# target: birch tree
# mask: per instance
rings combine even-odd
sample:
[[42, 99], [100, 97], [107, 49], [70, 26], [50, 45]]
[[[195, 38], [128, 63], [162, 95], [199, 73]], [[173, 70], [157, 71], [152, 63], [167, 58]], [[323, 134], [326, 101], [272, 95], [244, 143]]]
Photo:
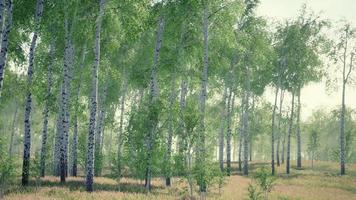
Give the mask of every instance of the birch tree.
[[94, 54], [95, 54], [94, 62], [92, 70], [92, 84], [91, 88], [90, 107], [89, 133], [88, 134], [87, 154], [86, 169], [86, 189], [89, 193], [93, 191], [93, 186], [94, 164], [94, 145], [95, 133], [96, 121], [97, 107], [98, 85], [98, 73], [100, 62], [100, 39], [102, 23], [106, 1], [107, 0], [100, 0], [99, 5], [99, 13], [96, 21], [95, 44]]
[[22, 177], [22, 185], [27, 186], [29, 182], [29, 174], [30, 160], [31, 142], [31, 138], [30, 119], [32, 104], [32, 93], [31, 89], [34, 70], [34, 62], [35, 50], [40, 29], [40, 25], [41, 19], [43, 12], [43, 0], [37, 0], [36, 6], [35, 17], [34, 15], [35, 21], [31, 43], [29, 54], [29, 64], [27, 72], [27, 88], [25, 102], [25, 113], [24, 126], [25, 124], [24, 131], [24, 143]]
[[47, 147], [48, 128], [49, 108], [50, 99], [52, 94], [53, 76], [53, 69], [54, 55], [55, 49], [54, 45], [55, 45], [54, 41], [53, 41], [50, 46], [49, 57], [49, 62], [47, 70], [47, 90], [45, 106], [43, 113], [43, 121], [42, 138], [41, 155], [40, 165], [41, 167], [40, 172], [40, 176], [43, 177], [45, 176], [46, 154], [47, 152]]

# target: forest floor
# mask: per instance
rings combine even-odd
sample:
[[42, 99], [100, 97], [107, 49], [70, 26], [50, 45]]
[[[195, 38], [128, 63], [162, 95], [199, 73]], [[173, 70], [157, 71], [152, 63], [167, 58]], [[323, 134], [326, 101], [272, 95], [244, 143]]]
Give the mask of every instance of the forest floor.
[[[119, 188], [116, 180], [108, 178], [102, 177], [95, 178], [95, 192], [91, 193], [85, 192], [84, 177], [79, 177], [75, 178], [69, 177], [66, 184], [61, 185], [57, 177], [46, 177], [36, 184], [36, 180], [32, 180], [31, 186], [24, 188], [11, 186], [9, 191], [5, 194], [5, 199], [37, 200], [48, 199], [93, 199], [97, 200], [106, 199], [111, 199], [140, 200], [148, 199], [169, 200], [188, 199], [188, 190], [186, 185], [182, 179], [176, 178], [173, 181], [173, 186], [169, 188], [165, 187], [163, 180], [158, 178], [153, 180], [153, 188], [151, 194], [146, 194], [141, 181], [129, 179], [122, 179]], [[303, 170], [297, 170], [293, 167], [289, 176], [285, 174], [285, 166], [283, 165], [277, 168], [278, 175], [275, 186], [268, 199], [285, 200], [356, 200], [356, 164], [351, 165], [347, 165], [347, 175], [342, 177], [338, 175], [338, 164], [327, 162], [316, 162], [312, 170], [309, 162], [305, 161]], [[227, 177], [224, 185], [220, 192], [217, 187], [210, 188], [207, 197], [209, 199], [234, 200], [247, 199], [248, 187], [252, 180], [250, 177], [245, 177], [235, 173], [232, 177]], [[251, 171], [252, 175], [256, 169], [269, 163], [256, 162], [251, 163]]]

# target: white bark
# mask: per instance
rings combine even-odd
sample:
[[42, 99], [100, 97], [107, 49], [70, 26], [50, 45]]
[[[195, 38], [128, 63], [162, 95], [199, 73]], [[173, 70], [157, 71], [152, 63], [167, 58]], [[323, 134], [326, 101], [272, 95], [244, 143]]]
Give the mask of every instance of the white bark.
[[290, 150], [291, 136], [293, 127], [294, 111], [295, 92], [294, 90], [292, 94], [292, 99], [291, 112], [289, 122], [289, 127], [287, 141], [287, 149], [286, 166], [286, 173], [289, 174], [290, 172]]
[[[7, 13], [7, 17], [5, 26], [3, 28], [3, 16], [4, 4], [4, 0], [0, 0], [0, 21], [1, 37], [2, 41], [1, 42], [0, 61], [0, 97], [1, 95], [2, 88], [3, 84], [4, 74], [8, 49], [8, 41], [10, 32], [12, 27], [13, 15], [13, 0], [6, 0]], [[37, 39], [37, 35], [36, 37], [32, 37]], [[42, 15], [42, 13], [39, 14]]]
[[45, 171], [47, 147], [48, 124], [49, 112], [49, 104], [50, 98], [52, 94], [52, 90], [53, 76], [52, 72], [54, 55], [54, 44], [54, 40], [53, 40], [50, 46], [49, 58], [50, 60], [47, 69], [47, 93], [44, 111], [43, 112], [43, 121], [42, 138], [41, 155], [40, 166], [40, 176], [43, 177], [45, 176]]
[[219, 134], [219, 160], [220, 170], [223, 171], [224, 169], [224, 133], [225, 128], [226, 112], [226, 108], [227, 90], [227, 86], [225, 86], [223, 97], [223, 105], [221, 113], [220, 131]]
[[92, 83], [90, 103], [90, 117], [89, 126], [87, 155], [86, 166], [86, 190], [91, 193], [93, 190], [94, 155], [94, 145], [95, 133], [96, 121], [97, 105], [98, 83], [98, 73], [100, 62], [100, 41], [102, 20], [104, 13], [104, 8], [107, 0], [100, 0], [99, 6], [100, 6], [99, 14], [96, 22], [95, 45], [95, 51], [94, 49], [95, 57], [92, 72]]
[[[149, 96], [150, 105], [156, 106], [156, 101], [158, 97], [158, 85], [157, 78], [158, 62], [160, 50], [161, 48], [164, 29], [164, 20], [162, 16], [161, 15], [158, 22], [157, 33], [156, 44], [154, 54], [154, 62], [152, 68], [150, 80], [150, 98]], [[148, 192], [151, 188], [151, 166], [153, 149], [156, 133], [157, 123], [157, 116], [152, 116], [154, 115], [153, 111], [148, 111], [150, 112], [149, 117], [150, 122], [150, 126], [148, 130], [148, 134], [146, 139], [147, 151], [145, 175], [145, 187]]]
[[85, 64], [86, 54], [86, 43], [85, 43], [83, 48], [81, 64], [79, 72], [79, 78], [78, 85], [76, 91], [75, 110], [74, 117], [73, 121], [74, 121], [73, 137], [72, 146], [72, 164], [71, 168], [72, 176], [77, 176], [77, 165], [78, 137], [78, 122], [79, 102], [79, 98], [81, 87], [82, 72]]
[[[35, 16], [35, 23], [34, 32], [31, 43], [29, 54], [29, 65], [27, 73], [27, 87], [25, 103], [24, 134], [24, 149], [23, 158], [22, 181], [22, 185], [27, 187], [29, 179], [30, 157], [31, 140], [30, 119], [32, 104], [32, 91], [31, 91], [33, 72], [34, 74], [34, 58], [36, 45], [38, 36], [39, 28], [40, 23], [43, 11], [43, 0], [37, 0]], [[12, 6], [12, 1], [8, 1], [11, 2], [11, 8]]]
[[274, 153], [275, 141], [275, 122], [276, 116], [277, 102], [279, 91], [279, 86], [276, 86], [275, 97], [274, 105], [272, 115], [272, 122], [271, 129], [272, 127], [271, 134], [271, 161], [272, 175], [276, 174], [275, 173], [275, 157]]

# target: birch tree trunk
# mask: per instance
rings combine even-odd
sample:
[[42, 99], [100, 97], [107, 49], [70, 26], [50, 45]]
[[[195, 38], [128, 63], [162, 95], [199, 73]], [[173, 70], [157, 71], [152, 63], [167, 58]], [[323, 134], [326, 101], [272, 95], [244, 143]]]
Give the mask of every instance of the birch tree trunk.
[[15, 134], [15, 130], [17, 117], [18, 109], [18, 103], [19, 102], [15, 101], [15, 111], [13, 116], [12, 127], [9, 148], [9, 153], [10, 157], [12, 156], [13, 152], [13, 146]]
[[53, 76], [52, 72], [54, 56], [54, 44], [55, 46], [54, 40], [53, 40], [50, 46], [50, 50], [49, 55], [50, 62], [47, 69], [47, 93], [44, 111], [43, 112], [43, 123], [42, 138], [42, 142], [40, 160], [40, 176], [43, 177], [45, 176], [46, 154], [47, 152], [47, 144], [48, 126], [49, 108], [50, 98], [52, 94], [52, 90]]
[[224, 136], [226, 113], [226, 108], [227, 90], [227, 86], [225, 86], [223, 97], [223, 106], [221, 112], [220, 133], [219, 131], [219, 161], [220, 169], [223, 173], [224, 169]]
[[[117, 158], [119, 174], [119, 179], [121, 178], [122, 160], [122, 141], [124, 130], [124, 118], [125, 110], [126, 96], [128, 84], [127, 76], [124, 69], [124, 79], [122, 85], [122, 92], [120, 110], [120, 123], [119, 127], [118, 144], [118, 151]], [[143, 94], [142, 95], [143, 97]]]
[[248, 171], [249, 171], [248, 167], [248, 162], [249, 162], [248, 158], [249, 150], [248, 152], [249, 140], [249, 127], [248, 123], [249, 119], [249, 109], [250, 89], [250, 70], [248, 66], [246, 66], [246, 76], [245, 80], [246, 84], [246, 93], [244, 107], [243, 124], [244, 122], [243, 129], [243, 139], [244, 153], [243, 158], [244, 156], [243, 165], [243, 173], [244, 175], [248, 175]]
[[228, 97], [227, 110], [227, 140], [226, 155], [227, 171], [227, 175], [230, 176], [231, 174], [231, 145], [232, 131], [231, 127], [232, 115], [232, 109], [233, 105], [232, 102], [233, 94], [231, 88], [230, 88]]
[[89, 128], [88, 139], [87, 150], [86, 171], [86, 191], [90, 192], [94, 191], [93, 190], [94, 156], [94, 146], [95, 132], [96, 122], [97, 104], [98, 82], [98, 73], [100, 62], [100, 41], [102, 20], [104, 13], [104, 8], [107, 0], [100, 0], [99, 6], [100, 6], [99, 14], [96, 23], [95, 44], [95, 48], [94, 52], [95, 56], [94, 61], [92, 72], [92, 83], [90, 103], [90, 115]]
[[[284, 125], [283, 137], [282, 148], [281, 163], [284, 164], [285, 160], [285, 145], [287, 134], [287, 132], [288, 126], [287, 121]], [[290, 118], [289, 117], [287, 113], [286, 119]]]
[[205, 166], [205, 158], [206, 154], [205, 149], [205, 107], [207, 95], [208, 74], [209, 58], [209, 22], [209, 18], [208, 1], [205, 1], [204, 10], [203, 23], [204, 45], [204, 56], [203, 61], [204, 65], [202, 73], [201, 81], [201, 89], [199, 109], [200, 121], [197, 151], [197, 163], [199, 171], [198, 186], [199, 184], [199, 191], [201, 195], [201, 199], [205, 199], [205, 196], [207, 189]]
[[280, 146], [282, 133], [281, 129], [282, 113], [282, 109], [284, 96], [284, 92], [285, 91], [281, 90], [279, 106], [279, 113], [278, 117], [279, 115], [278, 124], [278, 136], [276, 152], [277, 164], [277, 166], [280, 166]]
[[78, 143], [78, 122], [79, 102], [79, 98], [81, 87], [82, 72], [85, 64], [86, 54], [86, 44], [84, 44], [82, 55], [81, 66], [80, 65], [78, 84], [76, 91], [75, 110], [73, 122], [74, 123], [73, 128], [73, 135], [72, 148], [71, 153], [72, 151], [72, 164], [71, 168], [72, 176], [77, 176], [77, 163]]
[[69, 104], [70, 88], [71, 74], [72, 60], [71, 55], [73, 55], [72, 47], [69, 32], [69, 25], [67, 17], [65, 20], [65, 46], [64, 59], [63, 76], [64, 74], [61, 98], [62, 103], [61, 120], [61, 125], [62, 129], [60, 137], [60, 180], [62, 183], [65, 182], [68, 170], [68, 152], [69, 130]]
[[149, 117], [150, 125], [147, 136], [146, 140], [147, 150], [145, 172], [145, 187], [148, 192], [151, 188], [151, 166], [153, 150], [155, 140], [157, 124], [158, 122], [158, 117], [154, 110], [156, 106], [159, 91], [158, 90], [157, 74], [158, 66], [159, 55], [162, 43], [163, 34], [164, 30], [164, 20], [162, 16], [160, 16], [158, 22], [157, 33], [156, 44], [154, 54], [154, 60], [151, 73], [150, 82], [150, 88], [149, 101], [151, 106], [149, 112]]
[[279, 90], [279, 88], [280, 87], [276, 86], [275, 98], [273, 110], [272, 115], [272, 124], [271, 129], [272, 127], [271, 136], [271, 165], [272, 175], [275, 175], [275, 159], [274, 150], [275, 144], [274, 146], [275, 140], [275, 119], [277, 106], [277, 102]]
[[[180, 160], [179, 167], [183, 168], [184, 170], [187, 165], [187, 160], [188, 138], [187, 131], [185, 125], [184, 118], [184, 114], [186, 106], [186, 98], [188, 91], [188, 85], [187, 81], [185, 77], [182, 77], [181, 83], [180, 86], [180, 104], [179, 102], [180, 107], [179, 128], [180, 134], [178, 146], [179, 155], [181, 156], [179, 162]], [[182, 173], [178, 175], [183, 175], [183, 173]]]
[[346, 61], [347, 45], [347, 41], [346, 39], [345, 47], [343, 63], [343, 70], [342, 89], [342, 101], [341, 105], [340, 122], [340, 133], [339, 137], [340, 149], [340, 173], [341, 175], [345, 175], [345, 166], [346, 160], [345, 162], [346, 150], [346, 146], [345, 127], [345, 114], [346, 110], [345, 101], [346, 85], [347, 81], [346, 76]]
[[[103, 92], [100, 99], [98, 108], [100, 108], [98, 113], [98, 117], [96, 126], [95, 139], [95, 158], [94, 175], [97, 176], [101, 176], [102, 166], [103, 157], [101, 149], [102, 143], [101, 145], [102, 138], [102, 134], [106, 112], [105, 104], [107, 95], [108, 83], [108, 81], [107, 81], [106, 81]], [[108, 75], [106, 78], [108, 79]]]
[[[252, 121], [250, 122], [250, 126], [248, 127], [255, 127], [255, 115], [254, 117], [255, 111], [255, 97], [252, 93], [252, 97], [251, 100], [252, 98], [251, 108], [249, 112], [249, 116], [248, 120]], [[248, 136], [249, 144], [248, 148], [249, 152], [248, 154], [249, 156], [249, 161], [252, 162], [253, 148], [252, 149], [253, 143], [253, 137], [252, 133], [254, 132], [249, 131], [249, 138]]]
[[[37, 0], [35, 15], [35, 25], [29, 53], [29, 65], [27, 73], [27, 87], [25, 103], [25, 107], [24, 128], [24, 149], [23, 158], [22, 181], [22, 185], [27, 187], [29, 180], [30, 157], [31, 140], [30, 119], [32, 104], [32, 93], [31, 89], [34, 70], [34, 58], [40, 23], [43, 11], [43, 0]], [[10, 8], [12, 11], [12, 2], [11, 0], [7, 2], [11, 4]]]
[[176, 97], [176, 72], [173, 72], [172, 79], [171, 88], [171, 92], [169, 100], [169, 124], [167, 142], [167, 151], [165, 155], [165, 163], [166, 167], [165, 171], [166, 179], [166, 186], [171, 186], [171, 177], [172, 171], [171, 173], [172, 163], [171, 159], [172, 149], [172, 144], [174, 128], [174, 105]]
[[[3, 85], [4, 73], [6, 62], [8, 47], [8, 41], [10, 32], [12, 27], [13, 15], [13, 0], [6, 0], [7, 14], [6, 22], [5, 27], [3, 27], [3, 23], [4, 19], [3, 20], [4, 6], [4, 0], [0, 0], [0, 29], [2, 30], [1, 34], [1, 39], [2, 39], [1, 43], [0, 60], [0, 98], [1, 96], [2, 87]], [[32, 42], [35, 37], [37, 41], [37, 30], [35, 30], [36, 34], [36, 37], [33, 36]], [[37, 20], [35, 26], [38, 26], [40, 20]], [[38, 14], [42, 15], [42, 12]], [[38, 19], [41, 17], [40, 15]], [[37, 13], [36, 16], [37, 18]]]
[[56, 129], [54, 149], [54, 173], [52, 173], [56, 176], [59, 176], [60, 174], [60, 151], [62, 126], [62, 102], [60, 98], [62, 93], [63, 87], [62, 85], [61, 87], [59, 97], [58, 99], [59, 105], [58, 115], [56, 121]]
[[295, 91], [293, 91], [292, 95], [292, 99], [291, 112], [289, 122], [289, 127], [287, 141], [287, 150], [286, 167], [286, 173], [289, 174], [290, 172], [290, 149], [291, 137], [293, 126], [294, 110], [295, 93]]
[[301, 105], [301, 88], [299, 85], [298, 92], [298, 99], [297, 116], [297, 125], [296, 129], [297, 137], [297, 168], [300, 169], [301, 169], [302, 165], [301, 150], [301, 136], [300, 123]]
[[244, 116], [244, 110], [245, 96], [245, 92], [242, 93], [242, 94], [240, 107], [241, 111], [239, 122], [239, 134], [238, 138], [239, 142], [238, 153], [238, 170], [241, 171], [242, 171], [242, 154], [243, 138], [244, 133], [243, 135], [244, 126], [243, 128], [244, 122], [243, 124]]

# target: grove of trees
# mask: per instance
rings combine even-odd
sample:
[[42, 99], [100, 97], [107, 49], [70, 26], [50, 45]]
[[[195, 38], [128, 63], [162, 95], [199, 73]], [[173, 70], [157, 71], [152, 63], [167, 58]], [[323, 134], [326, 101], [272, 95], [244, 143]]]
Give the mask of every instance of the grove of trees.
[[[319, 160], [335, 161], [339, 163], [341, 176], [347, 174], [347, 164], [356, 162], [356, 150], [353, 143], [356, 133], [355, 110], [348, 107], [345, 100], [347, 85], [352, 85], [356, 48], [356, 29], [348, 22], [336, 23], [322, 18], [303, 5], [295, 19], [277, 22], [255, 14], [260, 0], [105, 0], [91, 1], [63, 0], [59, 1], [37, 0], [0, 0], [0, 132], [0, 181], [3, 185], [10, 177], [22, 175], [22, 186], [28, 186], [30, 178], [50, 176], [57, 176], [64, 185], [68, 176], [85, 176], [86, 191], [93, 192], [95, 177], [110, 175], [119, 181], [123, 176], [145, 181], [143, 187], [149, 192], [152, 187], [152, 178], [163, 176], [167, 187], [173, 184], [172, 177], [181, 177], [189, 183], [191, 194], [195, 185], [199, 187], [199, 192], [203, 198], [210, 185], [223, 176], [229, 176], [238, 172], [248, 177], [250, 163], [254, 160], [264, 160], [270, 162], [270, 174], [277, 175], [276, 167], [285, 163], [285, 174], [293, 172], [291, 165], [295, 162], [296, 170], [303, 169], [304, 162]], [[306, 120], [302, 120], [303, 102], [302, 89], [310, 83], [323, 81], [330, 76], [329, 64], [335, 68], [337, 76], [342, 78], [342, 85], [333, 85], [342, 89], [341, 105], [330, 112], [321, 109], [316, 111]], [[273, 90], [273, 102], [266, 101], [265, 94]], [[329, 37], [327, 32], [336, 31], [337, 38]], [[336, 24], [341, 28], [335, 31], [330, 24]], [[237, 170], [231, 163], [237, 163]]]

